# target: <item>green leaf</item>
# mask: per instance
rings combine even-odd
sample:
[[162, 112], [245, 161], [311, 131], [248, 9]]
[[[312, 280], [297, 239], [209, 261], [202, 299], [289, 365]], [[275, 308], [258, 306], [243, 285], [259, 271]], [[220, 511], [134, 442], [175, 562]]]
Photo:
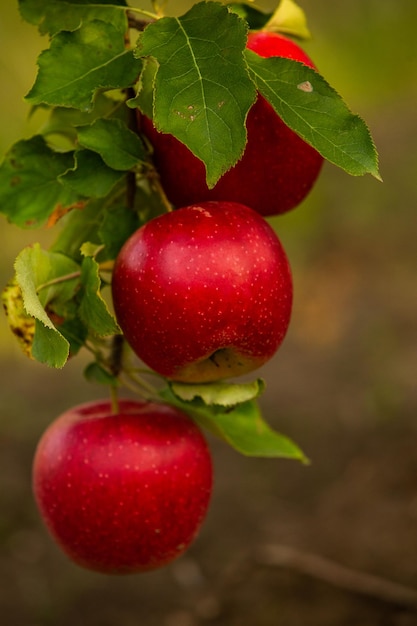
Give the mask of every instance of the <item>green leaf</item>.
[[[66, 107], [54, 107], [50, 109], [50, 113], [48, 118], [42, 127], [40, 132], [43, 136], [56, 135], [61, 135], [69, 139], [75, 143], [77, 136], [76, 126], [92, 124], [97, 118], [104, 117], [109, 117], [122, 111], [124, 107], [120, 107], [120, 103], [104, 94], [99, 92], [94, 99], [94, 108], [90, 111], [81, 111], [78, 109]], [[48, 110], [48, 105], [38, 105]]]
[[80, 300], [79, 313], [80, 317], [92, 333], [98, 336], [102, 337], [121, 332], [119, 326], [111, 313], [110, 313], [106, 303], [101, 294], [101, 282], [98, 263], [92, 257], [85, 257], [82, 263], [81, 283], [82, 287]]
[[96, 257], [102, 246], [90, 241], [85, 241], [82, 245], [80, 249], [81, 255], [84, 257]]
[[266, 13], [254, 6], [244, 3], [233, 2], [233, 3], [227, 5], [230, 11], [235, 13], [247, 21], [248, 25], [251, 30], [259, 30], [263, 29], [266, 24], [272, 16], [271, 12]]
[[170, 383], [171, 390], [180, 400], [191, 401], [200, 398], [204, 404], [211, 406], [233, 407], [240, 403], [255, 399], [264, 391], [265, 383], [261, 378], [257, 380], [238, 384], [232, 383], [221, 382], [202, 384], [190, 384], [175, 382]]
[[50, 308], [54, 311], [65, 305], [68, 301], [72, 299], [79, 285], [80, 266], [71, 259], [61, 254], [43, 250], [36, 243], [33, 248], [26, 248], [26, 250], [30, 250], [29, 255], [38, 298], [42, 305], [45, 309]]
[[75, 167], [67, 172], [59, 178], [60, 182], [65, 186], [84, 197], [98, 198], [102, 198], [108, 195], [115, 185], [125, 176], [125, 172], [117, 171], [107, 166], [98, 154], [89, 150], [82, 149], [75, 152]]
[[[70, 0], [65, 1], [59, 0], [19, 0], [20, 13], [27, 22], [38, 26], [40, 34], [54, 35], [60, 31], [72, 31], [77, 29], [83, 22], [94, 19], [99, 19], [110, 23], [123, 33], [127, 27], [127, 20], [125, 12], [122, 8], [127, 6], [124, 0], [102, 0], [98, 2]], [[102, 6], [107, 4], [110, 6]]]
[[127, 207], [115, 207], [105, 212], [103, 219], [98, 232], [101, 241], [105, 246], [105, 257], [108, 259], [115, 259], [121, 248], [126, 241], [141, 225], [140, 221], [136, 213]]
[[99, 154], [107, 166], [116, 170], [128, 170], [134, 167], [138, 162], [146, 159], [145, 149], [139, 136], [129, 129], [121, 120], [115, 119], [98, 119], [90, 125], [77, 127], [77, 131], [79, 144], [84, 147]]
[[152, 56], [160, 63], [155, 78], [153, 110], [153, 121], [158, 130], [174, 135], [205, 163], [208, 184], [211, 188], [225, 172], [242, 156], [246, 142], [245, 122], [248, 111], [256, 96], [254, 85], [249, 77], [243, 55], [246, 44], [247, 28], [246, 23], [219, 3], [203, 2], [193, 6], [184, 16], [178, 18], [170, 17], [163, 18], [147, 26], [138, 41], [137, 56]]
[[149, 56], [144, 62], [142, 71], [140, 75], [138, 86], [138, 92], [135, 98], [127, 99], [127, 105], [132, 108], [137, 107], [139, 108], [141, 112], [151, 119], [153, 118], [153, 99], [155, 83], [155, 79], [158, 69], [158, 64], [156, 60]]
[[55, 106], [73, 107], [85, 111], [91, 111], [96, 90], [105, 89], [125, 88], [134, 85], [140, 72], [141, 62], [134, 58], [132, 51], [126, 49], [123, 35], [111, 24], [96, 20], [84, 24], [74, 32], [63, 31], [54, 36], [49, 49], [41, 53], [38, 59], [39, 71], [34, 85], [27, 95], [26, 100], [33, 105], [43, 103]]
[[87, 329], [80, 319], [76, 317], [70, 319], [66, 319], [59, 327], [59, 331], [68, 342], [69, 344], [69, 356], [75, 356], [84, 345], [88, 335]]
[[[33, 358], [52, 367], [59, 368], [65, 364], [69, 354], [69, 343], [57, 329], [48, 314], [47, 310], [53, 311], [53, 307], [61, 305], [73, 297], [79, 281], [78, 272], [80, 267], [70, 259], [58, 253], [53, 253], [42, 250], [39, 244], [34, 244], [33, 247], [28, 247], [22, 250], [15, 261], [16, 280], [21, 290], [24, 308], [27, 314], [36, 320], [32, 351]], [[56, 281], [56, 279], [65, 277], [69, 276], [67, 280]]]
[[164, 401], [184, 411], [202, 427], [223, 439], [237, 451], [247, 456], [285, 458], [295, 459], [307, 463], [307, 459], [299, 447], [288, 438], [273, 430], [263, 419], [256, 400], [244, 402], [231, 409], [204, 405], [200, 399], [192, 401], [183, 401], [173, 394], [170, 388], [166, 388], [159, 393]]
[[69, 215], [65, 216], [62, 221], [63, 227], [56, 240], [52, 245], [50, 249], [64, 254], [77, 262], [81, 263], [82, 257], [80, 250], [84, 242], [90, 241], [98, 245], [103, 242], [100, 239], [98, 231], [102, 221], [105, 208], [104, 204], [102, 200], [94, 200], [88, 202], [85, 207], [81, 210], [72, 211]]
[[46, 326], [39, 320], [35, 318], [35, 332], [32, 347], [32, 357], [39, 362], [55, 368], [62, 368], [68, 359], [69, 353], [69, 345], [67, 341], [56, 329]]
[[293, 0], [281, 0], [279, 5], [269, 20], [264, 26], [264, 30], [272, 32], [278, 32], [304, 39], [311, 39], [311, 34], [308, 28], [306, 16], [302, 8]]
[[43, 250], [38, 243], [23, 249], [16, 259], [15, 265], [17, 281], [22, 290], [24, 305], [28, 314], [41, 320], [45, 319], [44, 315], [40, 316], [35, 314], [40, 304], [44, 310], [51, 305], [55, 308], [63, 305], [73, 297], [79, 284], [79, 277], [80, 267], [76, 262], [62, 254]]
[[99, 364], [96, 362], [92, 362], [85, 368], [84, 373], [85, 378], [90, 382], [105, 385], [111, 385], [113, 386], [117, 384], [117, 378], [111, 374]]
[[28, 140], [22, 140], [18, 142], [8, 151], [3, 162], [0, 167], [0, 211], [12, 222], [21, 227], [35, 227], [40, 225], [57, 209], [69, 208], [77, 204], [80, 200], [80, 196], [72, 189], [64, 186], [56, 179], [74, 165], [73, 152], [59, 152], [52, 150], [41, 136], [36, 136]]
[[319, 73], [303, 64], [293, 60], [277, 57], [264, 58], [249, 50], [245, 52], [251, 73], [260, 93], [268, 100], [285, 123], [330, 162], [340, 167], [353, 176], [369, 173], [379, 179], [377, 153], [368, 128], [361, 118], [350, 111], [340, 96], [325, 80]]

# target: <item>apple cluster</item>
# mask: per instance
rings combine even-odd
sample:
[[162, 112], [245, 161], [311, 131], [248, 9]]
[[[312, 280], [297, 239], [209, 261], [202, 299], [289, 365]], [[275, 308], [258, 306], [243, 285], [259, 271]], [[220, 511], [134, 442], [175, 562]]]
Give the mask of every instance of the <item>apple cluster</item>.
[[[112, 296], [117, 321], [133, 351], [150, 368], [167, 379], [189, 383], [207, 383], [246, 374], [265, 364], [276, 352], [287, 333], [292, 307], [292, 278], [287, 256], [278, 238], [264, 216], [280, 214], [297, 206], [310, 190], [321, 169], [323, 158], [286, 126], [263, 97], [259, 95], [247, 118], [247, 147], [241, 160], [211, 190], [206, 186], [204, 165], [174, 137], [156, 131], [150, 119], [141, 118], [142, 130], [152, 143], [154, 160], [165, 192], [175, 209], [148, 221], [126, 241], [116, 260], [112, 280]], [[198, 427], [179, 410], [163, 404], [120, 399], [116, 410], [106, 401], [79, 406], [63, 414], [47, 429], [38, 445], [34, 463], [33, 482], [36, 501], [49, 530], [63, 550], [79, 565], [104, 573], [129, 573], [161, 567], [183, 553], [194, 539], [207, 513], [212, 487], [212, 462], [208, 445]], [[280, 35], [269, 33], [250, 33], [247, 46], [261, 56], [286, 56], [314, 67], [311, 61], [297, 45]]]

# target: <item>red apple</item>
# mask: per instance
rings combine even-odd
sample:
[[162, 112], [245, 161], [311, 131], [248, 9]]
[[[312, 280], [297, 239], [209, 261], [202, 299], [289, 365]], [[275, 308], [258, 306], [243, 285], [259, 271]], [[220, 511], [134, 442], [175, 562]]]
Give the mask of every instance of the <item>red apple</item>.
[[55, 540], [73, 561], [86, 568], [105, 573], [130, 573], [149, 570], [165, 565], [183, 553], [193, 540], [206, 514], [212, 488], [212, 469], [211, 456], [205, 440], [197, 426], [179, 411], [166, 405], [126, 400], [120, 400], [118, 411], [114, 414], [109, 401], [94, 402], [75, 407], [66, 412], [50, 425], [39, 442], [35, 456], [33, 470], [34, 495], [42, 517]]
[[[243, 203], [265, 216], [283, 213], [297, 206], [308, 194], [319, 174], [323, 161], [322, 156], [290, 129], [285, 124], [265, 99], [259, 94], [257, 100], [250, 110], [247, 119], [247, 144], [243, 157], [232, 169], [225, 173], [212, 190], [207, 189], [205, 166], [187, 147], [171, 135], [157, 132], [149, 119], [143, 116], [141, 122], [143, 131], [153, 145], [155, 165], [159, 173], [163, 187], [170, 201], [177, 207], [207, 200], [227, 200]], [[258, 32], [249, 35], [247, 47], [263, 57], [279, 56], [294, 59], [314, 68], [313, 62], [298, 45], [289, 39], [276, 33]]]
[[289, 324], [292, 302], [292, 279], [286, 255], [274, 231], [264, 218], [250, 208], [232, 202], [207, 202], [179, 209], [151, 220], [132, 235], [122, 248], [115, 263], [112, 284], [113, 300], [116, 316], [128, 342], [139, 357], [149, 366], [167, 378], [185, 382], [205, 382], [241, 375], [258, 368], [273, 356], [284, 338]]

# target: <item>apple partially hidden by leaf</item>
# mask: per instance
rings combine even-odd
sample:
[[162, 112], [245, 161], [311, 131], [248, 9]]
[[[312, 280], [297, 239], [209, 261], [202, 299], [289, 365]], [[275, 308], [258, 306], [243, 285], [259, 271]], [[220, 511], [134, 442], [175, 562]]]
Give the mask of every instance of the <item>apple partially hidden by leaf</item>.
[[[141, 116], [141, 128], [153, 146], [153, 158], [165, 191], [170, 201], [177, 207], [208, 200], [233, 201], [247, 205], [265, 216], [281, 214], [299, 205], [312, 188], [320, 172], [324, 158], [285, 124], [265, 98], [258, 94], [257, 100], [249, 111], [246, 122], [247, 130], [247, 144], [243, 155], [236, 165], [223, 175], [215, 186], [209, 190], [206, 181], [206, 173], [204, 165], [187, 147], [172, 135], [158, 132], [149, 117]], [[260, 31], [249, 34], [247, 48], [262, 57], [282, 57], [292, 59], [314, 68], [313, 62], [295, 42], [280, 34]]]
[[207, 512], [212, 488], [212, 464], [210, 451], [200, 430], [180, 409], [166, 405], [120, 399], [117, 412], [113, 412], [110, 401], [93, 402], [74, 407], [63, 414], [48, 427], [38, 444], [33, 467], [33, 485], [35, 498], [42, 517], [54, 538], [68, 556], [79, 565], [98, 572], [123, 574], [151, 570], [165, 565], [183, 553], [195, 538]]
[[113, 302], [117, 320], [130, 346], [148, 366], [169, 379], [185, 382], [207, 382], [241, 375], [258, 368], [273, 356], [284, 338], [289, 324], [292, 304], [292, 278], [286, 254], [274, 231], [264, 218], [250, 208], [232, 202], [206, 202], [185, 207], [153, 219], [133, 234], [123, 246], [115, 262], [112, 283]]

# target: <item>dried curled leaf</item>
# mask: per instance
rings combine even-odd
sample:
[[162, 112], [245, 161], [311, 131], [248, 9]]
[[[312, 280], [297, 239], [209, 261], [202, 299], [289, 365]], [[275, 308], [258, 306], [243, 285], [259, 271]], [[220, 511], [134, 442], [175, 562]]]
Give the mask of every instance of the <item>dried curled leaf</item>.
[[13, 334], [16, 338], [24, 354], [32, 359], [32, 347], [35, 329], [35, 319], [27, 314], [24, 308], [22, 290], [14, 277], [6, 286], [2, 293], [2, 299], [3, 305], [7, 318], [10, 329]]

